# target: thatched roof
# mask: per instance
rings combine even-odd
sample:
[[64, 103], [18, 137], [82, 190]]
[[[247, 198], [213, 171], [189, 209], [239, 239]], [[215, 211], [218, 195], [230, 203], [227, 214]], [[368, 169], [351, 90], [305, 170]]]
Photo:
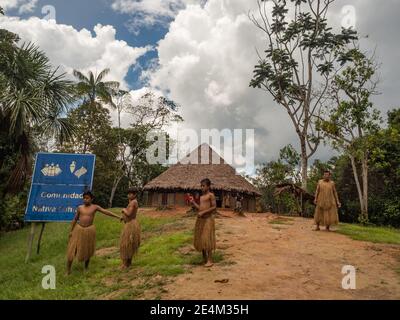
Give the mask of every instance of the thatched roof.
[[260, 192], [249, 182], [243, 177], [237, 174], [235, 169], [226, 163], [224, 159], [217, 154], [209, 145], [203, 144], [175, 165], [147, 184], [144, 188], [145, 191], [164, 191], [169, 190], [178, 191], [182, 191], [200, 190], [200, 181], [206, 178], [210, 179], [212, 183], [211, 189], [215, 190], [220, 190], [237, 193], [236, 192], [252, 195], [261, 196]]
[[289, 193], [293, 195], [296, 199], [309, 202], [310, 204], [314, 204], [315, 195], [309, 193], [305, 190], [294, 184], [290, 183], [284, 183], [276, 186], [274, 194], [274, 197], [277, 197], [284, 193]]

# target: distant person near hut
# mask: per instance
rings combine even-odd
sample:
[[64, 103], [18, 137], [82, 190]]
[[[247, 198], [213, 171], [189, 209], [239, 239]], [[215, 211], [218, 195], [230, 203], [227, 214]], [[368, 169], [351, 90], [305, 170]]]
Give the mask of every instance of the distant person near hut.
[[137, 219], [137, 212], [139, 208], [137, 198], [137, 194], [136, 190], [130, 189], [128, 192], [128, 197], [129, 203], [127, 208], [122, 210], [122, 219], [125, 223], [124, 227], [121, 234], [120, 241], [120, 255], [122, 262], [122, 268], [125, 269], [129, 268], [131, 266], [133, 257], [137, 252], [139, 248], [141, 240], [141, 229], [139, 223]]
[[235, 198], [236, 200], [235, 211], [239, 213], [239, 214], [243, 213], [242, 203], [243, 199], [243, 197], [239, 194], [237, 194]]
[[316, 191], [315, 198], [315, 203], [316, 207], [315, 211], [314, 220], [316, 227], [315, 231], [319, 231], [321, 225], [326, 227], [326, 231], [330, 231], [330, 227], [339, 223], [338, 210], [341, 206], [336, 189], [335, 184], [331, 179], [331, 171], [325, 171], [324, 174], [323, 179], [319, 180]]
[[191, 203], [199, 210], [197, 220], [195, 225], [194, 238], [194, 246], [197, 251], [202, 252], [203, 257], [203, 261], [206, 267], [212, 267], [213, 265], [212, 255], [216, 248], [215, 226], [215, 222], [213, 214], [215, 213], [217, 208], [215, 195], [210, 192], [211, 181], [208, 179], [203, 179], [201, 183], [202, 196], [200, 198], [200, 204], [197, 204], [193, 198]]
[[223, 207], [226, 208], [230, 208], [230, 195], [228, 194], [224, 194], [223, 199]]
[[93, 224], [96, 212], [100, 212], [108, 216], [120, 219], [119, 216], [97, 205], [93, 204], [94, 196], [89, 190], [83, 194], [83, 200], [84, 204], [78, 207], [74, 218], [71, 225], [71, 230], [69, 236], [69, 240], [67, 252], [67, 274], [71, 274], [71, 269], [74, 258], [76, 258], [80, 262], [84, 262], [86, 271], [88, 269], [91, 257], [94, 255], [96, 243], [96, 230], [94, 224]]

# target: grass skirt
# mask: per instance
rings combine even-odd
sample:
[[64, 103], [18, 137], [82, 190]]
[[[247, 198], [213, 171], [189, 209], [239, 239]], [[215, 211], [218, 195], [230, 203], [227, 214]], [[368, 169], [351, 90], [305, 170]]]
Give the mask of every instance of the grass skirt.
[[120, 239], [120, 254], [121, 260], [130, 260], [137, 252], [140, 245], [141, 237], [141, 229], [139, 224], [137, 220], [133, 218], [133, 220], [125, 224], [122, 231]]
[[96, 236], [96, 230], [94, 225], [85, 228], [77, 224], [76, 224], [72, 232], [71, 238], [70, 238], [67, 251], [67, 257], [68, 261], [73, 261], [75, 257], [79, 262], [87, 261], [93, 256], [95, 252]]
[[318, 205], [315, 210], [314, 220], [315, 224], [323, 226], [327, 226], [336, 225], [339, 223], [338, 213], [337, 206], [333, 204], [330, 208], [324, 207]]
[[194, 246], [196, 250], [200, 252], [204, 250], [209, 251], [215, 251], [216, 247], [215, 226], [215, 221], [213, 216], [205, 218], [198, 217], [196, 221], [194, 235]]

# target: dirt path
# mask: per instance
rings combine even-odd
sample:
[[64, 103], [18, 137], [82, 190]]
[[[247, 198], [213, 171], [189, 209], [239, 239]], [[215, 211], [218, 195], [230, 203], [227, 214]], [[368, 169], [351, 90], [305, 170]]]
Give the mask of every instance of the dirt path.
[[[278, 217], [271, 215], [250, 215], [246, 218], [217, 219], [217, 233], [218, 249], [224, 253], [224, 261], [209, 269], [200, 266], [192, 269], [192, 273], [180, 275], [164, 287], [163, 299], [400, 299], [400, 275], [395, 271], [399, 266], [400, 246], [394, 246], [355, 241], [343, 235], [325, 232], [312, 232], [312, 220], [295, 218], [284, 225], [269, 223]], [[340, 271], [344, 265], [354, 265], [357, 270], [357, 290], [343, 290], [341, 284], [343, 276]], [[225, 279], [229, 279], [228, 283], [214, 282]]]

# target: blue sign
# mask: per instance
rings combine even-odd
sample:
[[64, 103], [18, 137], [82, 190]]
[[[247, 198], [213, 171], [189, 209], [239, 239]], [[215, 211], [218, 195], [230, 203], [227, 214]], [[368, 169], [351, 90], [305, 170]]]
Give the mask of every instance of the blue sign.
[[29, 198], [25, 217], [25, 221], [32, 222], [70, 222], [74, 217], [77, 207], [83, 203], [82, 195], [84, 191], [92, 189], [93, 178], [95, 163], [95, 155], [64, 154], [50, 153], [38, 153], [36, 159], [35, 166]]

